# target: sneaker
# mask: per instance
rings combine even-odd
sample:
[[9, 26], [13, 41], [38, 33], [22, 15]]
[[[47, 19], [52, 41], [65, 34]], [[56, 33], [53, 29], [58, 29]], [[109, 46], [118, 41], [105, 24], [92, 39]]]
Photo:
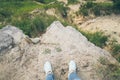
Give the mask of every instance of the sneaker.
[[72, 59], [69, 64], [69, 74], [73, 72], [76, 72], [76, 64]]
[[48, 74], [52, 73], [52, 67], [50, 62], [48, 60], [44, 65], [44, 70], [46, 74]]

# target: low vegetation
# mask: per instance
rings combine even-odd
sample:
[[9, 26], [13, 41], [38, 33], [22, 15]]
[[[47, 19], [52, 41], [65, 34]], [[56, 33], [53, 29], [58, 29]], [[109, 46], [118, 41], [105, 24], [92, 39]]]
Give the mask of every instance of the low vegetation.
[[120, 44], [114, 44], [112, 47], [112, 54], [120, 63]]
[[67, 11], [70, 9], [67, 7], [63, 5], [66, 5], [62, 2], [55, 1], [54, 3], [44, 5], [44, 7], [46, 10], [52, 8], [56, 9], [59, 15], [59, 13], [60, 13], [62, 17], [63, 18], [67, 18]]
[[[119, 63], [120, 61], [120, 44], [115, 40], [109, 40], [109, 37], [102, 32], [100, 31], [92, 33], [90, 32], [83, 31], [78, 29], [85, 37], [86, 35], [86, 37], [89, 41], [93, 43], [97, 46], [101, 47], [102, 48], [106, 47], [110, 47], [110, 52], [113, 57], [115, 57], [115, 58]], [[104, 61], [103, 61], [103, 62], [107, 63]], [[109, 44], [106, 44], [107, 43]]]
[[36, 0], [34, 1], [38, 1], [38, 2], [46, 4], [57, 1], [58, 0]]
[[111, 40], [109, 44], [110, 45], [110, 49], [112, 56], [116, 58], [116, 60], [120, 62], [120, 44], [115, 40]]
[[19, 20], [16, 19], [12, 21], [12, 25], [14, 25], [18, 27], [24, 31], [24, 33], [30, 37], [33, 37], [38, 36], [45, 32], [47, 27], [54, 21], [57, 19], [53, 16], [50, 16], [46, 14], [39, 14], [43, 16], [37, 16], [33, 18], [25, 17], [27, 18], [23, 17], [22, 20], [17, 19]]
[[101, 73], [102, 74], [98, 76], [102, 78], [102, 80], [119, 80], [120, 78], [120, 66], [119, 65], [110, 63], [110, 61], [105, 58], [101, 57], [100, 56], [99, 62], [102, 64], [97, 65], [97, 71], [96, 69], [97, 73]]
[[91, 1], [87, 1], [84, 5], [83, 3], [82, 7], [80, 7], [80, 9], [79, 13], [80, 13], [85, 16], [89, 16], [89, 14], [94, 14], [96, 16], [104, 15], [108, 15], [113, 13], [117, 14], [120, 13], [120, 0], [111, 0], [114, 2], [112, 3], [108, 2], [110, 3], [106, 2], [100, 3], [96, 3], [90, 0]]
[[[5, 25], [10, 24], [18, 27], [23, 30], [24, 33], [30, 37], [33, 37], [38, 36], [45, 32], [46, 28], [54, 21], [56, 20], [60, 20], [62, 23], [66, 25], [67, 23], [68, 22], [63, 19], [66, 18], [67, 18], [67, 12], [68, 8], [64, 6], [64, 4], [60, 2], [58, 2], [55, 0], [41, 0], [43, 1], [43, 4], [40, 0], [36, 0], [42, 3], [39, 3], [38, 5], [38, 3], [31, 0], [29, 1], [24, 1], [20, 0], [16, 1], [12, 0], [14, 1], [4, 1], [0, 3], [0, 28], [4, 27]], [[55, 8], [56, 9], [58, 14], [60, 14], [60, 17], [58, 18], [54, 16], [49, 15], [45, 13], [45, 9], [46, 10], [51, 8]], [[44, 11], [39, 14], [39, 15], [31, 16], [33, 15], [29, 13], [34, 10], [37, 9], [38, 9], [42, 11]], [[53, 3], [51, 3], [49, 2], [53, 1]], [[9, 6], [9, 7], [6, 6], [10, 5]]]
[[68, 0], [68, 4], [73, 4], [78, 3], [78, 0]]
[[89, 41], [93, 43], [97, 46], [101, 47], [102, 48], [106, 46], [106, 42], [108, 41], [108, 36], [104, 35], [104, 33], [99, 31], [97, 32], [95, 32], [93, 33], [80, 30], [81, 33], [85, 36], [86, 36]]
[[80, 13], [85, 16], [89, 16], [89, 14], [94, 14], [96, 16], [104, 15], [109, 14], [111, 14], [113, 9], [113, 3], [95, 3], [91, 1], [86, 2], [85, 5], [84, 3], [80, 9], [79, 13]]

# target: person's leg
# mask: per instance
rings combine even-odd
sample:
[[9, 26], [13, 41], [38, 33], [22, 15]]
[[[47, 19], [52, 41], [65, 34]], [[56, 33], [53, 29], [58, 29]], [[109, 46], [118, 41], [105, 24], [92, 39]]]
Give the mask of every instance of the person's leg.
[[69, 65], [69, 69], [68, 80], [81, 80], [77, 74], [76, 71], [76, 65], [74, 61], [70, 61]]
[[46, 80], [54, 80], [54, 75], [53, 74], [49, 74], [46, 76]]
[[76, 72], [72, 72], [68, 77], [68, 80], [81, 80], [77, 74]]
[[44, 69], [46, 74], [46, 80], [54, 80], [54, 75], [53, 75], [51, 63], [47, 61], [44, 65]]

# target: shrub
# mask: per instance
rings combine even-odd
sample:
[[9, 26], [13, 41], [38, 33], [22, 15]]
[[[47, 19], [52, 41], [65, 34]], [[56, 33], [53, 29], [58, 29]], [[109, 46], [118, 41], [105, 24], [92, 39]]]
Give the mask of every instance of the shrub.
[[0, 15], [6, 18], [11, 16], [12, 14], [12, 12], [6, 9], [0, 9]]
[[19, 29], [23, 30], [23, 32], [27, 35], [31, 37], [31, 31], [32, 33], [31, 26], [31, 21], [28, 19], [23, 19], [21, 20], [17, 20], [13, 21], [12, 25], [16, 25], [14, 26], [21, 28]]
[[96, 16], [100, 16], [101, 12], [100, 14], [100, 8], [97, 6], [93, 8], [93, 12]]
[[37, 16], [32, 19], [31, 19], [28, 17], [24, 17], [20, 20], [16, 20], [16, 17], [15, 20], [12, 21], [12, 25], [14, 25], [18, 27], [23, 30], [24, 33], [29, 36], [32, 37], [38, 36], [45, 32], [47, 27], [55, 20], [56, 20], [56, 18], [52, 16], [50, 16], [46, 14], [41, 14], [41, 16]]
[[111, 49], [110, 50], [113, 56], [114, 58], [115, 56], [116, 60], [120, 62], [120, 45], [116, 40], [112, 40], [112, 42], [111, 40], [109, 44]]
[[66, 18], [67, 16], [67, 12], [68, 8], [66, 6], [65, 8], [63, 4], [62, 4], [57, 7], [63, 18]]
[[67, 10], [68, 12], [69, 8], [63, 5], [65, 4], [62, 2], [57, 2], [57, 1], [54, 3], [45, 5], [44, 7], [46, 10], [51, 8], [55, 8], [61, 15], [64, 19], [65, 18], [67, 17]]
[[114, 55], [119, 54], [120, 52], [120, 44], [114, 44], [112, 47], [112, 51]]
[[80, 10], [80, 14], [81, 13], [83, 14], [81, 15], [88, 16], [88, 10], [84, 8], [81, 8]]
[[113, 7], [115, 13], [120, 13], [120, 0], [112, 0], [114, 4]]
[[97, 46], [101, 47], [102, 48], [105, 46], [108, 39], [109, 38], [105, 35], [104, 34], [103, 32], [98, 32], [92, 33], [88, 32], [80, 31], [84, 36], [86, 36], [89, 41], [93, 43]]
[[105, 12], [103, 13], [108, 14], [112, 13], [113, 8], [113, 4], [111, 3], [95, 3], [91, 1], [87, 1], [87, 3], [83, 4], [81, 8], [80, 6], [80, 9], [79, 13], [83, 14], [84, 16], [88, 16], [89, 13], [92, 13], [97, 16], [102, 15], [104, 14], [101, 12]]

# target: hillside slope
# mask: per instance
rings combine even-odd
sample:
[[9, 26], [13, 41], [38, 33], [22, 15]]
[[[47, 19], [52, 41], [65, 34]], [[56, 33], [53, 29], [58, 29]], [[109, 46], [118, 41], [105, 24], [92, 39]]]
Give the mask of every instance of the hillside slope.
[[[97, 67], [100, 63], [102, 67], [106, 65], [102, 65], [99, 60], [100, 58], [101, 57], [106, 59], [110, 61], [110, 63], [117, 63], [117, 61], [106, 51], [96, 46], [88, 41], [83, 35], [73, 28], [69, 26], [65, 27], [58, 21], [55, 21], [49, 26], [46, 32], [40, 38], [41, 41], [39, 43], [35, 44], [29, 42], [21, 31], [18, 30], [18, 33], [16, 33], [16, 36], [20, 35], [18, 34], [19, 32], [23, 34], [19, 40], [20, 42], [15, 43], [12, 49], [8, 50], [7, 51], [6, 53], [2, 52], [0, 54], [1, 54], [0, 59], [0, 80], [45, 80], [45, 74], [43, 70], [43, 66], [45, 61], [51, 61], [51, 62], [53, 66], [53, 71], [55, 74], [55, 79], [58, 80], [67, 80], [68, 70], [68, 64], [70, 60], [75, 60], [75, 61], [77, 64], [77, 71], [79, 76], [84, 80], [102, 80], [102, 77], [98, 76], [103, 74], [102, 73], [96, 72]], [[5, 30], [9, 30], [11, 34], [16, 28], [14, 27], [8, 26], [10, 27]], [[2, 44], [1, 42], [0, 40], [0, 44]], [[14, 40], [16, 39], [14, 38], [13, 38]], [[9, 42], [8, 39], [7, 42]], [[1, 46], [4, 47], [4, 45]], [[0, 33], [3, 34], [5, 33]], [[12, 31], [11, 29], [12, 27]], [[1, 38], [1, 34], [0, 36]]]
[[110, 36], [111, 39], [115, 39], [116, 40], [120, 43], [120, 26], [119, 28], [120, 24], [120, 15], [112, 15], [108, 16], [101, 16], [91, 20], [89, 20], [85, 22], [81, 25], [79, 25], [79, 28], [84, 29], [82, 30], [93, 32], [98, 31], [102, 31], [106, 33], [106, 34]]

